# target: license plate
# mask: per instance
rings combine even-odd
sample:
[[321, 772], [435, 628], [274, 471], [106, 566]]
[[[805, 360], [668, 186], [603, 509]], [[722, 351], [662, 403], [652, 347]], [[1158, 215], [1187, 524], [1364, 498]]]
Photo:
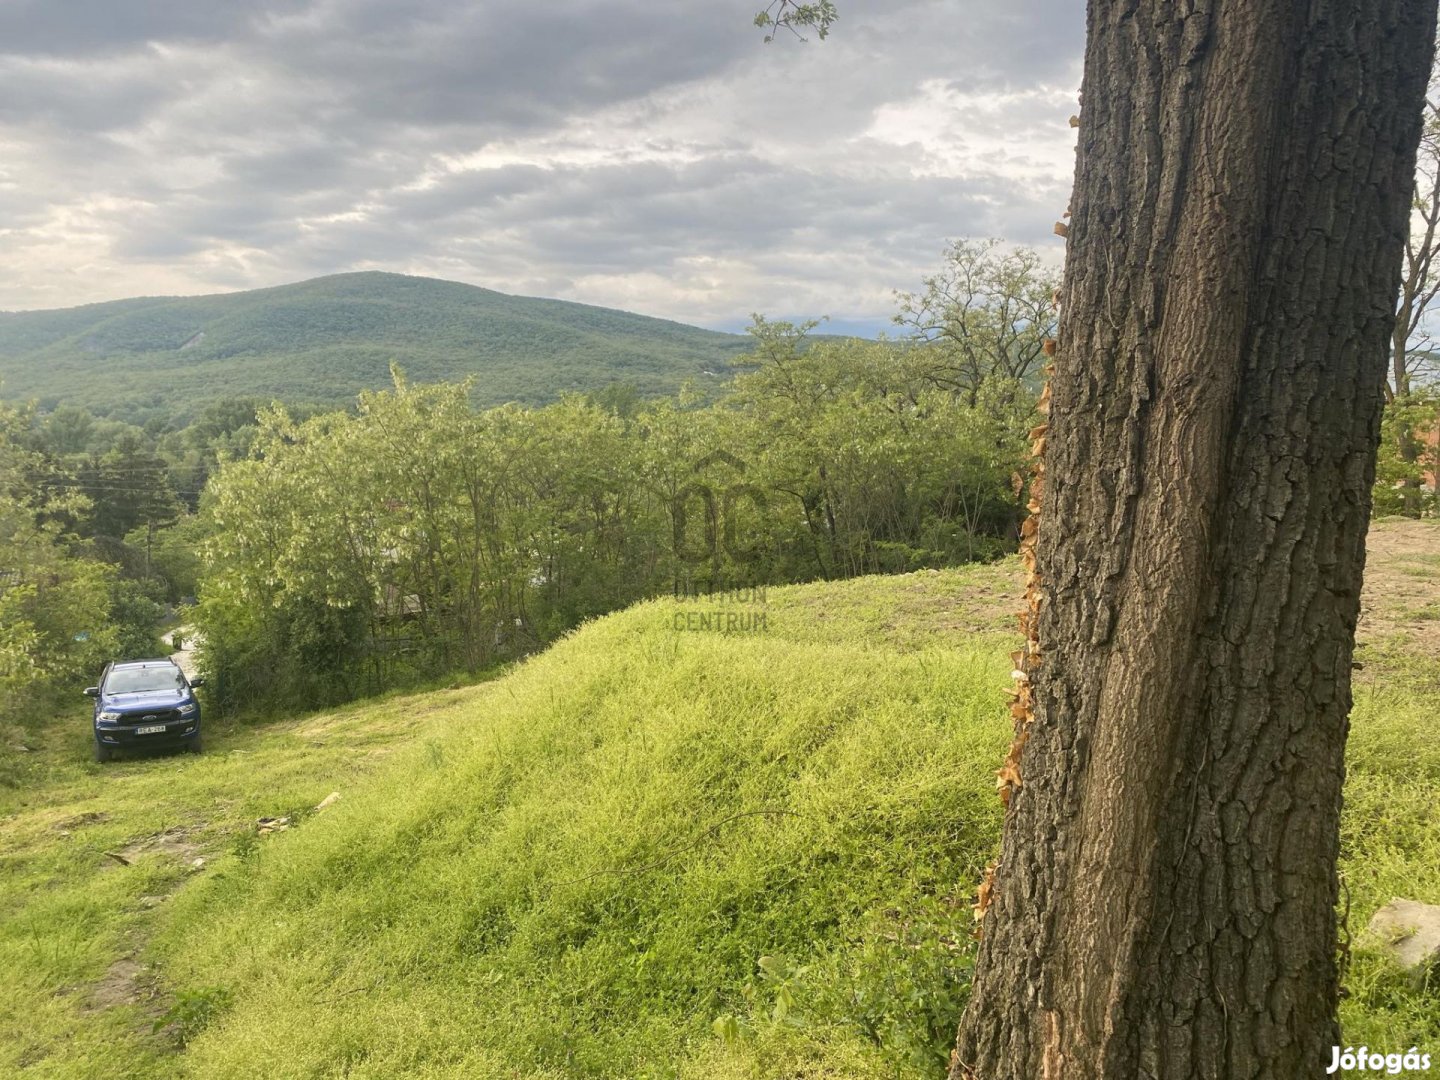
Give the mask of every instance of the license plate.
[[135, 734], [140, 735], [162, 733], [166, 732], [166, 725], [162, 724], [150, 725], [140, 726], [135, 729]]

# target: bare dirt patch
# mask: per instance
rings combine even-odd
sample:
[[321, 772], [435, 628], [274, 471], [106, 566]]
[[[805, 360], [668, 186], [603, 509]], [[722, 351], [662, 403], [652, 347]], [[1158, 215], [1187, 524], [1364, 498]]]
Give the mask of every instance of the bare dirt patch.
[[[1393, 643], [1429, 658], [1440, 654], [1440, 521], [1391, 519], [1372, 523], [1367, 544], [1367, 561], [1357, 639], [1366, 643]], [[891, 626], [936, 633], [1013, 632], [1016, 626], [1016, 614], [1023, 606], [1023, 573], [1009, 560], [975, 571], [964, 589], [937, 589], [930, 571], [914, 574], [899, 595], [899, 601]]]
[[921, 571], [910, 575], [910, 581], [898, 592], [895, 610], [886, 625], [887, 631], [921, 641], [947, 635], [986, 633], [1017, 633], [1016, 613], [1024, 606], [1023, 573], [1008, 561], [971, 570], [966, 585], [960, 589], [936, 588], [939, 571]]
[[1366, 568], [1357, 638], [1366, 644], [1395, 639], [1408, 649], [1430, 656], [1440, 655], [1440, 521], [1387, 520], [1374, 523], [1369, 533]]
[[147, 854], [158, 854], [191, 862], [202, 849], [194, 837], [197, 829], [191, 826], [178, 826], [155, 835], [137, 840], [114, 852], [106, 852], [113, 858], [120, 857], [116, 860], [128, 864]]
[[88, 987], [79, 1009], [82, 1014], [92, 1016], [111, 1009], [125, 1007], [140, 1007], [140, 1016], [135, 1031], [145, 1035], [151, 1035], [163, 1029], [162, 1035], [173, 1041], [173, 1025], [164, 1025], [163, 1000], [157, 975], [153, 969], [137, 960], [134, 955], [128, 954], [114, 961], [100, 980]]
[[71, 816], [55, 823], [53, 828], [64, 835], [68, 835], [77, 829], [107, 821], [110, 815], [102, 811], [92, 811]]
[[138, 1004], [152, 996], [152, 990], [146, 979], [146, 968], [132, 956], [124, 956], [112, 963], [102, 978], [90, 988], [84, 1010], [91, 1012], [96, 1012], [119, 1006]]

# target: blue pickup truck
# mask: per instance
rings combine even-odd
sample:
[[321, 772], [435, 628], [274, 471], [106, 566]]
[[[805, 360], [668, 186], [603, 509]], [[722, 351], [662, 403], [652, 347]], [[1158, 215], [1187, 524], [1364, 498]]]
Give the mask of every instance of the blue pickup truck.
[[195, 754], [202, 750], [201, 709], [193, 690], [203, 684], [203, 678], [189, 680], [179, 666], [169, 659], [111, 662], [104, 668], [98, 685], [86, 688], [83, 693], [95, 699], [93, 724], [96, 762], [109, 762], [116, 750], [140, 747], [160, 747], [183, 748]]

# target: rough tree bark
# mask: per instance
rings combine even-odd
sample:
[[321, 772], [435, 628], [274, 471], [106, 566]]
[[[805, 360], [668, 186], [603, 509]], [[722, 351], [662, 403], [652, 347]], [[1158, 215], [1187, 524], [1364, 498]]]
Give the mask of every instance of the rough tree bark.
[[952, 1079], [1322, 1076], [1336, 1037], [1336, 852], [1352, 653], [1383, 386], [1436, 16], [1435, 0], [1189, 0], [1092, 0], [1089, 7], [1080, 139], [1038, 534], [1039, 653], [1027, 662], [1031, 714], [983, 933], [972, 999], [960, 1028]]

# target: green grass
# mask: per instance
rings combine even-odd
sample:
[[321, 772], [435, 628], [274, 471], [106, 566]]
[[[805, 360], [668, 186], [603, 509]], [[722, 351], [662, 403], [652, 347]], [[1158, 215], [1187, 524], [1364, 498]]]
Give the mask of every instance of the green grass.
[[1440, 906], [1440, 733], [1433, 722], [1440, 711], [1440, 658], [1404, 654], [1392, 641], [1389, 653], [1366, 649], [1367, 672], [1357, 680], [1347, 756], [1348, 770], [1342, 826], [1342, 869], [1350, 906], [1349, 929], [1355, 939], [1340, 1016], [1347, 1044], [1399, 1048], [1440, 1046], [1440, 971], [1432, 971], [1427, 982], [1399, 970], [1363, 931], [1376, 910], [1397, 896]]
[[[675, 631], [675, 602], [653, 602], [591, 624], [510, 673], [482, 685], [378, 701], [270, 726], [217, 728], [205, 755], [88, 765], [85, 721], [46, 729], [21, 787], [0, 791], [0, 914], [0, 1073], [56, 1077], [676, 1077], [684, 1080], [883, 1079], [937, 1076], [967, 982], [971, 892], [999, 837], [993, 774], [1010, 736], [1002, 702], [1012, 638], [1003, 632], [1014, 574], [1005, 566], [769, 590], [763, 630], [727, 635]], [[1396, 641], [1368, 650], [1356, 692], [1343, 844], [1353, 930], [1394, 894], [1440, 904], [1440, 751], [1432, 727], [1440, 665]], [[1413, 985], [1370, 948], [1354, 949], [1343, 1016], [1347, 1042], [1396, 1047], [1440, 1044], [1440, 993]], [[139, 851], [125, 867], [104, 854], [183, 825], [178, 852]], [[257, 837], [255, 819], [287, 815], [289, 831]], [[332, 790], [343, 798], [321, 814], [312, 808]]]
[[[978, 636], [957, 644], [944, 631], [947, 605], [907, 618], [915, 582], [961, 591], [965, 575], [947, 574], [770, 591], [763, 631], [726, 635], [675, 631], [675, 602], [652, 603], [595, 623], [500, 680], [478, 687], [373, 703], [270, 728], [221, 731], [204, 756], [86, 765], [83, 721], [46, 753], [60, 762], [43, 785], [11, 792], [0, 970], [22, 973], [0, 1041], [0, 1072], [34, 1060], [52, 1075], [88, 1076], [124, 1060], [135, 1075], [465, 1075], [752, 1076], [818, 1059], [853, 1076], [882, 1076], [935, 1052], [963, 978], [969, 897], [995, 837], [994, 764], [1003, 753], [1004, 638]], [[93, 1012], [93, 986], [131, 949], [151, 968], [154, 996]], [[196, 872], [185, 858], [149, 853], [122, 867], [103, 853], [183, 823], [210, 860]], [[834, 987], [882, 988], [860, 959], [892, 965], [891, 983], [933, 996], [935, 1009], [836, 1000]], [[301, 820], [287, 832], [256, 838], [254, 820], [284, 814]], [[108, 816], [59, 836], [56, 828], [97, 807]], [[343, 800], [319, 816], [303, 812], [334, 789]], [[797, 1002], [786, 1022], [772, 1021], [780, 995]], [[730, 1016], [740, 1036], [727, 1044], [713, 1027]], [[861, 1034], [863, 1024], [890, 1034], [880, 1050]], [[166, 1014], [177, 1023], [157, 1037], [148, 1028]], [[171, 895], [148, 909], [140, 897]]]
[[1399, 617], [1412, 621], [1425, 621], [1440, 620], [1440, 603], [1430, 603], [1404, 610]]

